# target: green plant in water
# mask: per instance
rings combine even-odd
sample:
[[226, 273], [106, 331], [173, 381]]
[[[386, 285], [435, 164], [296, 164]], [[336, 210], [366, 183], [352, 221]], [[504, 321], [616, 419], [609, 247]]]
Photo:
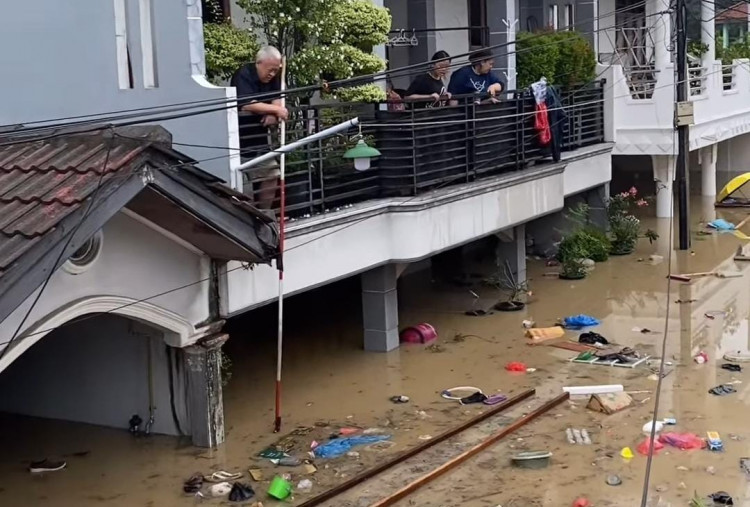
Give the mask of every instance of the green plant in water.
[[558, 251], [559, 260], [561, 264], [561, 270], [560, 277], [570, 279], [579, 279], [585, 277], [587, 273], [586, 268], [584, 263], [586, 259], [586, 253], [579, 241], [570, 241], [563, 247], [565, 239], [561, 243], [562, 256]]
[[521, 282], [517, 280], [508, 261], [506, 259], [502, 271], [498, 270], [495, 274], [485, 279], [484, 283], [504, 293], [506, 297], [505, 301], [510, 303], [517, 302], [522, 302], [529, 292], [529, 288], [528, 281]]
[[[634, 250], [637, 240], [641, 234], [640, 229], [640, 220], [630, 213], [635, 209], [648, 206], [648, 200], [638, 197], [638, 191], [634, 186], [628, 191], [613, 195], [608, 202], [607, 209], [610, 232], [612, 240], [612, 253], [618, 255], [628, 254]], [[643, 234], [652, 243], [659, 237], [655, 231], [649, 229]]]
[[557, 257], [560, 260], [567, 256], [567, 252], [573, 243], [577, 244], [575, 249], [586, 252], [585, 257], [597, 262], [605, 262], [608, 258], [611, 247], [611, 243], [605, 232], [600, 230], [593, 225], [590, 220], [591, 207], [585, 203], [579, 203], [569, 210], [566, 215], [568, 219], [576, 224], [577, 228], [575, 231], [567, 236], [561, 241]]

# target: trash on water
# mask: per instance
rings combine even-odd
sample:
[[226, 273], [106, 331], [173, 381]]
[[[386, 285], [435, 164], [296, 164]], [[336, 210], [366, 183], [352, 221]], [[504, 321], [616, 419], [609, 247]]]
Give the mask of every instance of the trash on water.
[[423, 434], [425, 435], [421, 435], [417, 438], [420, 440], [427, 441], [425, 440], [430, 440], [433, 438], [432, 436], [428, 434]]
[[621, 450], [620, 454], [622, 458], [627, 459], [631, 459], [634, 457], [634, 453], [630, 447], [625, 447]]
[[723, 384], [718, 386], [717, 386], [708, 390], [709, 393], [714, 395], [721, 396], [734, 393], [736, 392], [736, 389], [732, 386], [728, 384]]
[[280, 459], [289, 455], [284, 452], [271, 447], [269, 447], [259, 452], [258, 455], [259, 457], [269, 459]]
[[614, 475], [608, 475], [606, 479], [606, 483], [611, 486], [618, 486], [622, 484], [622, 479], [617, 475], [612, 474]]
[[314, 451], [315, 456], [321, 458], [335, 458], [343, 455], [355, 446], [371, 444], [390, 439], [390, 435], [363, 435], [354, 437], [340, 438], [330, 441], [317, 447]]
[[407, 403], [411, 400], [408, 396], [402, 395], [399, 395], [395, 396], [391, 396], [390, 401], [394, 403], [401, 404]]
[[547, 451], [527, 451], [515, 454], [512, 458], [514, 464], [520, 468], [535, 469], [546, 468], [549, 464], [552, 453]]
[[286, 479], [280, 476], [275, 476], [271, 482], [267, 491], [268, 495], [276, 499], [280, 500], [284, 500], [290, 496], [292, 491], [292, 484]]
[[306, 492], [310, 492], [313, 488], [313, 484], [311, 480], [307, 479], [304, 479], [299, 481], [297, 485], [297, 490], [304, 493]]
[[594, 385], [590, 386], [571, 386], [563, 387], [563, 391], [568, 393], [572, 396], [577, 395], [583, 395], [588, 396], [590, 395], [601, 394], [623, 392], [624, 390], [623, 385]]
[[702, 351], [693, 357], [694, 361], [698, 364], [703, 364], [707, 362], [708, 360], [708, 356], [705, 351]]
[[728, 493], [723, 491], [718, 491], [720, 492], [713, 493], [708, 497], [717, 505], [734, 505], [732, 497]]
[[400, 343], [419, 344], [425, 344], [434, 341], [438, 336], [437, 332], [433, 326], [427, 323], [423, 323], [404, 329], [400, 334]]
[[530, 329], [534, 327], [535, 327], [536, 323], [531, 319], [527, 319], [522, 321], [522, 324], [525, 329]]
[[669, 432], [662, 434], [659, 438], [659, 442], [682, 450], [697, 449], [703, 449], [706, 445], [705, 441], [697, 435], [692, 433], [684, 433]]
[[281, 466], [288, 466], [293, 467], [301, 465], [302, 463], [300, 459], [295, 457], [287, 456], [279, 459], [271, 459], [270, 461], [276, 465]]
[[[645, 434], [650, 435], [652, 431], [653, 426], [653, 421], [650, 421], [643, 425], [642, 432]], [[664, 424], [662, 421], [657, 421], [655, 427], [656, 427], [655, 432], [655, 433], [659, 433], [663, 430]]]
[[578, 498], [573, 502], [572, 507], [591, 507], [591, 504], [592, 505], [588, 499], [581, 497], [582, 498]]
[[591, 445], [591, 440], [587, 430], [583, 429], [567, 428], [566, 431], [566, 435], [567, 439], [570, 444], [579, 445]]
[[[644, 455], [648, 455], [650, 451], [651, 447], [651, 440], [648, 436], [644, 441], [639, 444], [636, 449], [638, 453]], [[653, 451], [655, 455], [657, 453], [664, 448], [663, 444], [657, 440], [657, 441], [653, 442]]]
[[578, 339], [579, 343], [590, 344], [594, 345], [595, 344], [599, 344], [608, 345], [609, 341], [601, 335], [595, 332], [585, 332], [580, 335]]
[[718, 432], [714, 431], [707, 431], [707, 446], [710, 451], [723, 451], [723, 443]]
[[720, 366], [720, 368], [733, 372], [742, 372], [742, 368], [739, 364], [725, 363]]
[[633, 404], [633, 399], [626, 392], [617, 392], [615, 393], [596, 394], [592, 395], [587, 406], [591, 410], [604, 413], [610, 415], [629, 407]]
[[579, 329], [585, 327], [597, 326], [601, 323], [596, 318], [583, 314], [572, 316], [563, 318], [563, 323], [565, 328], [574, 329]]
[[746, 476], [746, 478], [750, 479], [750, 457], [743, 457], [739, 459], [739, 463], [741, 470]]
[[525, 364], [521, 362], [509, 362], [505, 367], [506, 370], [512, 372], [526, 372], [527, 368]]

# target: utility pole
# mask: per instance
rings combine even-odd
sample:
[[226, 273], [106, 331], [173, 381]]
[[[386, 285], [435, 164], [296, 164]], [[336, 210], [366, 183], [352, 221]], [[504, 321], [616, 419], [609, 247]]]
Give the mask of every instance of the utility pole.
[[688, 158], [689, 154], [689, 126], [693, 121], [693, 114], [692, 103], [688, 101], [687, 50], [686, 9], [685, 0], [676, 0], [676, 83], [675, 126], [678, 136], [678, 150], [676, 164], [676, 187], [678, 207], [679, 233], [679, 250], [688, 250], [690, 246], [689, 186]]

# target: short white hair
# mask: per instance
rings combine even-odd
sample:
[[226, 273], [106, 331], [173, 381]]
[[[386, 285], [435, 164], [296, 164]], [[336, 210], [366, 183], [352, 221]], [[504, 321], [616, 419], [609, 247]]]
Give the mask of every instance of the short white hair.
[[257, 52], [256, 57], [256, 63], [258, 63], [270, 59], [278, 60], [281, 61], [282, 57], [280, 51], [276, 48], [272, 46], [264, 46]]

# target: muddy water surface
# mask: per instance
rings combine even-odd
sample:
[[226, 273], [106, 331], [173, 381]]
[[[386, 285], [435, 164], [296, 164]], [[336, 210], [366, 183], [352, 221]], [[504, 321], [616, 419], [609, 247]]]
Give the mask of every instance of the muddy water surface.
[[[529, 261], [533, 299], [524, 312], [471, 317], [462, 314], [473, 305], [488, 309], [498, 296], [480, 284], [471, 288], [482, 297], [476, 302], [467, 287], [433, 283], [427, 271], [404, 278], [399, 294], [401, 325], [428, 321], [438, 329], [441, 338], [432, 347], [406, 346], [391, 354], [369, 354], [361, 351], [361, 314], [357, 282], [344, 283], [290, 300], [284, 379], [284, 431], [281, 436], [269, 432], [273, 418], [274, 316], [273, 307], [233, 322], [227, 351], [232, 360], [232, 378], [225, 392], [227, 443], [217, 451], [198, 450], [175, 437], [133, 438], [128, 433], [85, 425], [7, 416], [1, 420], [0, 505], [110, 506], [221, 504], [221, 499], [197, 499], [181, 493], [181, 482], [196, 471], [261, 469], [267, 479], [280, 470], [291, 473], [295, 483], [307, 477], [313, 481], [312, 493], [293, 495], [297, 504], [383, 460], [484, 410], [480, 405], [463, 406], [440, 398], [441, 389], [461, 385], [478, 386], [488, 393], [514, 394], [526, 388], [537, 388], [537, 397], [444, 447], [417, 468], [367, 485], [329, 505], [365, 505], [404, 483], [558, 393], [564, 385], [622, 383], [633, 395], [637, 405], [610, 417], [585, 409], [586, 400], [572, 399], [400, 504], [432, 506], [569, 506], [577, 496], [586, 496], [594, 505], [639, 506], [646, 459], [640, 456], [626, 462], [618, 455], [625, 445], [635, 449], [642, 439], [641, 428], [652, 412], [656, 383], [647, 367], [630, 369], [571, 364], [568, 360], [574, 353], [546, 346], [529, 347], [520, 323], [531, 317], [543, 327], [569, 314], [586, 313], [603, 320], [597, 331], [612, 341], [658, 357], [667, 310], [666, 263], [638, 262], [653, 253], [668, 254], [665, 239], [654, 245], [642, 242], [635, 254], [600, 263], [585, 281], [567, 282], [543, 276], [551, 270], [540, 261]], [[665, 449], [655, 458], [649, 498], [665, 505], [686, 505], [694, 490], [703, 495], [722, 489], [731, 493], [737, 505], [750, 505], [749, 484], [737, 465], [740, 457], [750, 455], [748, 373], [732, 373], [719, 369], [724, 352], [749, 349], [750, 269], [731, 260], [739, 241], [724, 234], [694, 241], [694, 254], [674, 254], [674, 271], [743, 270], [745, 278], [709, 279], [671, 286], [667, 355], [672, 371], [664, 380], [660, 414], [677, 418], [676, 431], [718, 431], [724, 439], [725, 453]], [[301, 468], [279, 469], [254, 455], [298, 427], [304, 428], [282, 442], [303, 457], [312, 440], [323, 441], [339, 427], [382, 427], [392, 434], [393, 446], [358, 447], [353, 455], [317, 463], [318, 472], [306, 476]], [[510, 466], [510, 455], [520, 450], [552, 450], [551, 466], [541, 470], [521, 470]], [[31, 477], [25, 470], [27, 462], [40, 456], [65, 457], [69, 468], [57, 473]], [[570, 446], [563, 433], [566, 427], [587, 428], [594, 443], [590, 446]], [[732, 381], [738, 392], [721, 398], [708, 394], [709, 387]], [[523, 361], [536, 372], [512, 375], [503, 368], [508, 361]], [[701, 349], [709, 355], [708, 364], [696, 365], [691, 358]], [[265, 505], [275, 505], [263, 496], [268, 480], [253, 483]], [[409, 404], [395, 405], [388, 398], [401, 393], [412, 398]], [[487, 274], [489, 263], [480, 261], [466, 271]], [[604, 482], [608, 474], [618, 474], [624, 483], [610, 487]], [[666, 238], [668, 227], [666, 220], [652, 223]], [[649, 328], [651, 333], [636, 332], [633, 328]]]

